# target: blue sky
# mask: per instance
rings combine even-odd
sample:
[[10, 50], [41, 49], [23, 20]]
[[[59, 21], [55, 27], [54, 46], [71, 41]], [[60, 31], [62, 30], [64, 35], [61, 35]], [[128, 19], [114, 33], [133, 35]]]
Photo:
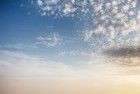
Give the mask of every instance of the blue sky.
[[[22, 1], [16, 0], [13, 3], [13, 0], [2, 0], [0, 4], [0, 12], [1, 10], [0, 19], [0, 41], [1, 47], [0, 49], [12, 50], [17, 51], [17, 50], [22, 52], [30, 54], [34, 54], [44, 56], [44, 55], [50, 57], [50, 58], [62, 52], [68, 51], [68, 53], [72, 51], [83, 49], [85, 47], [79, 37], [81, 37], [78, 33], [77, 31], [79, 30], [83, 30], [80, 28], [84, 27], [84, 24], [79, 22], [83, 22], [81, 21], [75, 17], [76, 18], [70, 17], [64, 17], [54, 18], [54, 16], [41, 16], [37, 9], [38, 8], [34, 5], [30, 3], [32, 2], [27, 0]], [[55, 34], [55, 33], [62, 37], [63, 41], [61, 44], [62, 45], [55, 45], [56, 47], [47, 46], [41, 45], [36, 45], [37, 38], [41, 36], [48, 36], [51, 34]], [[19, 45], [19, 50], [18, 48]]]
[[[121, 37], [121, 31], [124, 31], [124, 27], [121, 25], [128, 26], [125, 31], [138, 31], [134, 28], [127, 28], [134, 24], [135, 24], [136, 16], [139, 11], [137, 7], [138, 1], [136, 4], [130, 0], [124, 0], [121, 2], [107, 2], [106, 6], [113, 5], [111, 6], [115, 8], [108, 12], [109, 9], [104, 10], [100, 9], [106, 5], [102, 5], [105, 0], [99, 0], [99, 2], [87, 0], [87, 3], [80, 1], [79, 2], [75, 1], [64, 1], [56, 0], [52, 1], [42, 0], [2, 0], [0, 3], [0, 47], [1, 50], [20, 51], [20, 52], [27, 53], [32, 55], [36, 55], [55, 60], [57, 60], [61, 57], [60, 61], [65, 61], [70, 62], [74, 60], [78, 60], [82, 61], [87, 59], [86, 55], [93, 52], [98, 51], [103, 48], [110, 47], [110, 45], [114, 45], [113, 43], [117, 44], [119, 42], [118, 37], [121, 39], [122, 44], [126, 45], [124, 40], [129, 38], [131, 34], [132, 36], [131, 32], [126, 37]], [[130, 20], [126, 20], [125, 24], [117, 22], [118, 20], [122, 21], [121, 16], [126, 17]], [[105, 16], [109, 16], [111, 23], [105, 22], [109, 19], [105, 18]], [[116, 30], [116, 25], [118, 25], [120, 29]], [[116, 13], [116, 18], [113, 18], [114, 13]], [[110, 29], [111, 33], [106, 32]], [[60, 10], [57, 9], [60, 4]], [[102, 23], [102, 19], [106, 19]], [[110, 24], [114, 22], [112, 21], [116, 21], [114, 24]], [[49, 8], [53, 8], [50, 11]], [[96, 4], [99, 5], [100, 6], [96, 6]], [[45, 6], [45, 2], [47, 2], [46, 4]], [[118, 8], [118, 10], [114, 9]], [[134, 10], [137, 9], [137, 11]], [[83, 58], [83, 60], [80, 59]], [[135, 38], [135, 33], [134, 36]]]

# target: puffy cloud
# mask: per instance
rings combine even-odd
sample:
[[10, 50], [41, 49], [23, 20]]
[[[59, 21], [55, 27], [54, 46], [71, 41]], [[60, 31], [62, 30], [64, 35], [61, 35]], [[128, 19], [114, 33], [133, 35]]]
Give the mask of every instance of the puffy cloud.
[[73, 8], [71, 4], [66, 4], [63, 10], [64, 14], [66, 15], [70, 13], [72, 13], [76, 11], [76, 8]]
[[45, 36], [41, 36], [37, 38], [37, 40], [36, 44], [50, 47], [54, 47], [61, 44], [62, 40], [62, 38], [59, 34], [55, 33], [50, 33], [49, 35]]

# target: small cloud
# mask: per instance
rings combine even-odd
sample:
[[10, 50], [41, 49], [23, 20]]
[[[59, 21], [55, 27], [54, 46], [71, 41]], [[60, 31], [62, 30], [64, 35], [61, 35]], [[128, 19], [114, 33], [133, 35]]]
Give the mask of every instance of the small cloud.
[[69, 52], [69, 55], [72, 56], [80, 55], [80, 54], [78, 50], [73, 50]]
[[87, 52], [85, 52], [77, 50], [72, 50], [68, 51], [62, 51], [58, 53], [58, 56], [65, 56], [72, 57], [75, 56], [73, 57], [78, 56], [83, 56], [83, 57], [85, 56], [89, 56]]
[[64, 14], [66, 15], [72, 13], [76, 11], [76, 7], [75, 9], [72, 5], [68, 4], [66, 4], [63, 10]]
[[49, 35], [45, 36], [43, 36], [37, 37], [37, 42], [35, 44], [41, 45], [49, 47], [54, 47], [61, 44], [62, 40], [62, 38], [59, 34], [55, 33], [50, 33]]
[[37, 2], [38, 6], [42, 6], [43, 5], [43, 1], [41, 0], [37, 0]]

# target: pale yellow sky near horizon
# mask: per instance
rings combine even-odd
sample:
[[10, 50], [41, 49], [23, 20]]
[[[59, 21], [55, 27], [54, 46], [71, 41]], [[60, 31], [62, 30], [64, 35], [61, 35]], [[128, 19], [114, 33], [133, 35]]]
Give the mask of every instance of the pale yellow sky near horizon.
[[47, 60], [35, 57], [31, 57], [27, 55], [19, 54], [7, 54], [0, 57], [0, 94], [103, 94], [140, 94], [140, 66], [130, 66], [118, 64], [112, 62], [108, 63], [103, 63], [104, 60], [98, 59], [100, 60], [95, 62], [89, 61], [91, 62], [85, 62], [85, 65], [76, 66], [70, 65], [63, 63], [47, 61]]
[[[61, 67], [58, 65], [41, 65], [37, 66], [33, 64], [32, 66], [32, 64], [27, 67], [30, 67], [24, 70], [21, 68], [15, 71], [12, 70], [12, 72], [6, 75], [2, 76], [0, 87], [2, 93], [0, 94], [103, 94], [140, 94], [140, 83], [139, 78], [140, 80], [140, 76], [138, 73], [134, 73], [129, 70], [129, 68], [125, 68], [126, 71], [123, 70], [118, 72], [119, 71], [114, 71], [112, 67], [111, 69], [109, 68], [113, 66], [111, 65], [99, 65], [87, 68], [75, 69], [70, 68], [66, 67], [65, 68]], [[137, 71], [139, 68], [133, 70]], [[21, 66], [17, 66], [19, 67], [23, 67], [23, 65]], [[47, 69], [51, 67], [53, 69]], [[107, 68], [102, 68], [105, 67]]]

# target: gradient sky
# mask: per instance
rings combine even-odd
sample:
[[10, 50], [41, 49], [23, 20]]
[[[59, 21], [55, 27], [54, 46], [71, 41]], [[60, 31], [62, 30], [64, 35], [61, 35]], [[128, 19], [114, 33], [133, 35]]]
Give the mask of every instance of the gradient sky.
[[140, 17], [140, 0], [0, 0], [0, 84], [0, 93], [5, 94], [26, 94], [38, 94], [41, 92], [47, 94], [76, 94], [98, 94], [140, 94], [140, 89], [139, 91], [140, 83], [140, 65]]

